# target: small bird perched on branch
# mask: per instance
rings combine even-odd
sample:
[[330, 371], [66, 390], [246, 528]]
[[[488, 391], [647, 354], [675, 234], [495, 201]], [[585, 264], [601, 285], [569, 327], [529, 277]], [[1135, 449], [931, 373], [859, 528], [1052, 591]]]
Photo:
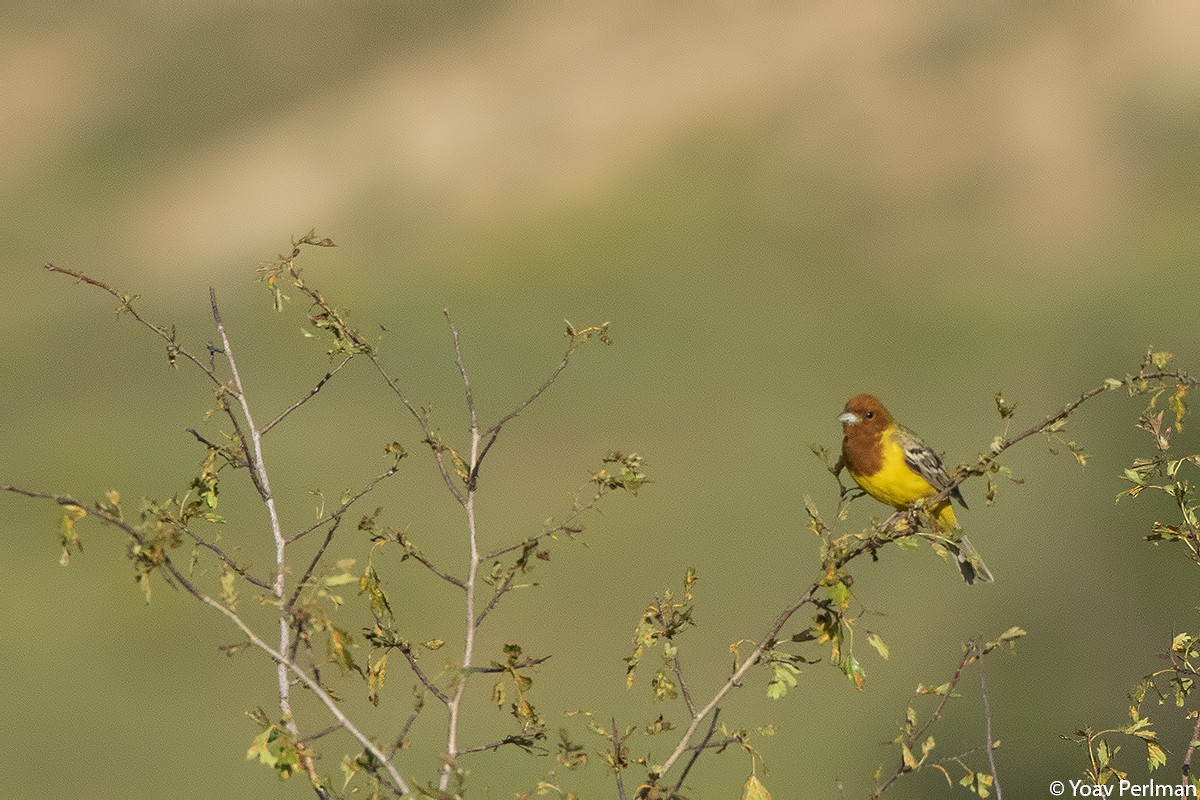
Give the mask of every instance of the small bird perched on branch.
[[[843, 425], [842, 455], [837, 471], [844, 466], [861, 489], [877, 500], [898, 509], [907, 509], [920, 499], [933, 497], [951, 486], [952, 481], [938, 455], [915, 434], [897, 423], [879, 399], [869, 394], [860, 394], [850, 399], [838, 419]], [[956, 500], [966, 509], [967, 505], [957, 485], [947, 497], [928, 508], [933, 530], [947, 537], [940, 544], [955, 557], [963, 577], [968, 584], [993, 581], [993, 576], [967, 538], [961, 534], [951, 500]]]

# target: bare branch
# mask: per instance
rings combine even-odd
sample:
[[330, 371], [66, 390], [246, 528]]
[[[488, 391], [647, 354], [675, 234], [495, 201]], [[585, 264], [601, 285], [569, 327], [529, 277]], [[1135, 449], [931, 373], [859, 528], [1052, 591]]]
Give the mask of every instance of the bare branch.
[[169, 357], [173, 364], [176, 357], [181, 356], [190, 361], [202, 371], [214, 385], [220, 385], [221, 381], [212, 369], [177, 343], [173, 332], [142, 317], [131, 304], [137, 295], [127, 295], [96, 279], [75, 271], [49, 263], [44, 266], [49, 272], [70, 276], [82, 282], [101, 289], [122, 302], [116, 311], [129, 313], [136, 321], [153, 332], [167, 343]]
[[424, 694], [418, 696], [412, 712], [401, 729], [393, 744], [389, 753], [389, 758], [394, 757], [397, 752], [404, 747], [409, 733], [424, 706]]
[[411, 647], [400, 646], [398, 648], [406, 658], [413, 672], [426, 689], [445, 705], [449, 705], [451, 701], [449, 697], [436, 686], [428, 677], [420, 667], [413, 654]]
[[339, 515], [334, 521], [322, 543], [312, 558], [308, 566], [299, 581], [287, 604], [288, 607], [294, 606], [308, 581], [311, 577], [341, 524], [342, 517]]
[[328, 381], [350, 362], [354, 355], [352, 354], [347, 356], [333, 368], [329, 370], [305, 396], [298, 400], [282, 412], [274, 419], [263, 427], [260, 433], [264, 436], [290, 414], [315, 397]]
[[267, 591], [273, 590], [271, 584], [251, 574], [248, 568], [237, 564], [223, 549], [203, 538], [186, 526], [182, 529], [189, 535], [197, 546], [204, 548], [214, 553], [221, 562], [232, 571], [253, 585]]
[[578, 533], [582, 528], [577, 522], [584, 514], [596, 508], [604, 493], [596, 491], [590, 499], [581, 505], [577, 504], [563, 521], [520, 542], [493, 550], [481, 556], [483, 561], [492, 561], [510, 553], [525, 548], [534, 542], [544, 538], [552, 538], [561, 533], [571, 534]]
[[996, 800], [1002, 800], [1002, 792], [995, 762], [994, 749], [994, 740], [992, 734], [992, 719], [989, 694], [987, 689], [984, 670], [984, 659], [986, 650], [978, 641], [972, 644], [976, 651], [982, 698], [984, 707], [985, 723], [986, 749], [993, 782], [993, 786], [996, 796]]
[[[710, 747], [711, 740], [716, 730], [720, 713], [720, 707], [714, 707], [709, 727], [700, 743], [689, 748], [694, 752], [684, 767], [678, 780], [671, 791], [668, 800], [677, 795], [681, 790], [688, 774], [703, 752]], [[728, 739], [716, 746], [720, 748], [737, 741], [736, 739]]]
[[344, 729], [344, 727], [340, 722], [329, 726], [322, 730], [310, 735], [299, 741], [306, 744], [317, 740], [326, 736], [337, 732]]
[[463, 361], [460, 337], [459, 331], [452, 321], [448, 309], [444, 309], [443, 313], [449, 326], [452, 336], [454, 348], [455, 360], [465, 391], [466, 402], [469, 414], [471, 428], [475, 429], [478, 425], [477, 413], [470, 378]]
[[607, 343], [607, 322], [599, 326], [593, 326], [580, 330], [569, 327], [567, 332], [570, 341], [559, 363], [541, 385], [535, 389], [533, 393], [516, 407], [502, 417], [485, 432], [486, 440], [478, 456], [478, 460], [472, 465], [470, 482], [476, 480], [479, 467], [505, 426], [523, 413], [529, 406], [540, 398], [556, 381], [569, 364], [574, 353], [593, 335], [597, 335]]
[[406, 554], [425, 567], [436, 576], [460, 589], [466, 589], [464, 582], [460, 579], [441, 570], [427, 558], [414, 548], [406, 549]]
[[445, 485], [452, 495], [460, 505], [465, 503], [465, 498], [456, 481], [455, 477], [446, 466], [444, 456], [444, 448], [439, 445], [437, 435], [430, 426], [426, 415], [412, 403], [399, 387], [395, 379], [388, 375], [374, 352], [367, 352], [367, 357], [375, 367], [388, 386], [417, 422], [423, 432], [426, 442], [430, 447], [434, 454], [439, 471]]
[[622, 743], [617, 728], [615, 717], [611, 718], [611, 739], [613, 747], [613, 758], [614, 762], [612, 768], [616, 784], [618, 800], [625, 800], [625, 791], [621, 772], [622, 766]]
[[340, 519], [350, 507], [372, 491], [378, 484], [397, 473], [399, 465], [394, 465], [387, 470], [370, 480], [366, 485], [340, 505], [338, 509], [317, 521], [306, 528], [286, 539], [286, 544], [291, 544], [303, 538], [314, 531], [325, 525]]

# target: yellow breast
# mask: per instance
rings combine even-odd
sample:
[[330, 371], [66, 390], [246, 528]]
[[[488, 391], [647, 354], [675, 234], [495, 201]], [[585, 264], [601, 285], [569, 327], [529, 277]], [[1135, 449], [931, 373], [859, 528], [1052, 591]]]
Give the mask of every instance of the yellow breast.
[[[857, 474], [851, 469], [850, 474], [862, 489], [879, 501], [899, 509], [907, 508], [916, 500], [937, 494], [937, 489], [905, 462], [903, 449], [890, 433], [885, 431], [881, 438], [882, 450], [882, 467], [872, 475]], [[929, 510], [942, 527], [957, 528], [957, 519], [948, 499]]]

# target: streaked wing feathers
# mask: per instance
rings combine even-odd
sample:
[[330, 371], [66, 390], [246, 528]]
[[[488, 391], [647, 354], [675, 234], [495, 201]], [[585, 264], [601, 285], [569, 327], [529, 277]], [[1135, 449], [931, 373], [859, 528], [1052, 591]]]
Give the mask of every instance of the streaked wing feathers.
[[[905, 462], [940, 492], [950, 486], [952, 482], [939, 456], [915, 434], [902, 426], [898, 426], [897, 439], [903, 451]], [[950, 495], [965, 508], [967, 507], [957, 486]]]

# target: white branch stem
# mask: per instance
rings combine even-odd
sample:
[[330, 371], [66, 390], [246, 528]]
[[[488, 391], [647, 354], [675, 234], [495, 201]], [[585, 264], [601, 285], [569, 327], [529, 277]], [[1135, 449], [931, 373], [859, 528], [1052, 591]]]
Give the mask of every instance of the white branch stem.
[[[259, 489], [268, 511], [275, 548], [275, 573], [273, 583], [273, 592], [279, 608], [279, 653], [286, 654], [290, 648], [290, 616], [286, 606], [286, 539], [283, 534], [264, 461], [260, 432], [254, 421], [230, 342], [217, 307], [215, 292], [210, 289], [210, 296], [215, 322], [221, 339], [225, 357], [229, 364], [237, 397], [245, 420], [253, 451], [253, 461], [251, 468], [255, 470]], [[300, 735], [292, 714], [288, 670], [283, 662], [277, 662], [277, 676], [280, 710], [284, 723], [293, 735]]]
[[481, 559], [478, 543], [475, 504], [475, 481], [480, 455], [481, 434], [469, 376], [463, 363], [458, 331], [451, 322], [450, 327], [454, 341], [456, 361], [465, 389], [470, 421], [471, 448], [468, 469], [468, 479], [463, 500], [469, 541], [469, 559], [467, 575], [464, 585], [466, 598], [465, 607], [465, 636], [463, 660], [457, 686], [447, 706], [449, 714], [446, 758], [439, 781], [439, 790], [446, 791], [459, 754], [458, 737], [461, 705], [473, 662], [476, 632], [479, 624], [476, 614], [476, 592], [478, 569]]
[[290, 671], [302, 683], [325, 705], [332, 715], [363, 747], [368, 752], [379, 761], [399, 790], [406, 794], [410, 792], [410, 788], [386, 754], [349, 719], [337, 703], [317, 681], [291, 660], [282, 652], [278, 652], [263, 640], [235, 613], [218, 601], [206, 595], [201, 594], [200, 599], [226, 616], [246, 635], [252, 644], [270, 656], [285, 673]]

